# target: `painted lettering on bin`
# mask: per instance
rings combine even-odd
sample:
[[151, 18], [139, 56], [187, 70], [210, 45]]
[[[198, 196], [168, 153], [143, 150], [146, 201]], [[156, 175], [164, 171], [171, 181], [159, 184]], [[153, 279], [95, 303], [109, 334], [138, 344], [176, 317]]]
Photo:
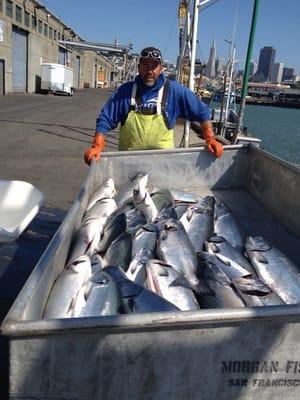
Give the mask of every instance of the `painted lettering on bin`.
[[300, 386], [300, 360], [286, 360], [282, 361], [274, 360], [222, 360], [220, 371], [223, 375], [228, 376], [227, 383], [227, 387], [244, 387], [248, 386], [253, 388], [284, 387], [296, 387]]

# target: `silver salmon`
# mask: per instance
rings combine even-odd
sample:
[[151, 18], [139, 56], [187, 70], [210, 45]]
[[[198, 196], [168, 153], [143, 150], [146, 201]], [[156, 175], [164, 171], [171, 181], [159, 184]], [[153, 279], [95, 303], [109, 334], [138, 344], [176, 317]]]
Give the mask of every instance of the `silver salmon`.
[[260, 279], [261, 279], [288, 304], [298, 304], [300, 301], [300, 275], [299, 271], [295, 265], [280, 251], [267, 242], [264, 238], [258, 236], [253, 238], [249, 236], [246, 241], [246, 251]]

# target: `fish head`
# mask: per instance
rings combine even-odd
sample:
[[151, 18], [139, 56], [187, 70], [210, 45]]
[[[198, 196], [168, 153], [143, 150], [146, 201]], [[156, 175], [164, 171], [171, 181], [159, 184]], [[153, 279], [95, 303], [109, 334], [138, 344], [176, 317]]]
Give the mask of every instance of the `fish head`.
[[195, 211], [195, 212], [200, 213], [212, 214], [214, 210], [215, 202], [215, 198], [212, 196], [206, 196], [206, 197], [199, 199], [199, 201], [194, 205], [190, 207]]
[[87, 255], [82, 255], [74, 260], [70, 263], [66, 265], [65, 269], [67, 269], [71, 270], [75, 273], [77, 273], [81, 272], [82, 268], [87, 267], [91, 268], [91, 260], [89, 256]]
[[106, 285], [113, 281], [112, 277], [107, 273], [104, 271], [98, 271], [91, 276], [90, 281], [95, 284], [100, 285]]
[[104, 187], [110, 190], [114, 193], [115, 191], [115, 187], [114, 180], [112, 178], [108, 178], [103, 184]]
[[148, 174], [146, 173], [139, 172], [136, 176], [131, 179], [132, 182], [137, 185], [139, 183], [141, 186], [142, 187], [146, 188], [148, 181]]

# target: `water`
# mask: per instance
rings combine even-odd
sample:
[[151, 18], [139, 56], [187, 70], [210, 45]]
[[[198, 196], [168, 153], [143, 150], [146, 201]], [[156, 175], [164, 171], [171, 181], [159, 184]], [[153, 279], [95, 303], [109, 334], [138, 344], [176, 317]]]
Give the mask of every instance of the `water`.
[[[300, 166], [300, 109], [296, 109], [272, 107], [248, 105], [246, 104], [243, 124], [248, 128], [248, 133], [252, 136], [262, 139], [261, 149], [262, 148], [271, 153], [280, 157], [285, 160]], [[239, 111], [239, 104], [237, 107], [237, 111]]]

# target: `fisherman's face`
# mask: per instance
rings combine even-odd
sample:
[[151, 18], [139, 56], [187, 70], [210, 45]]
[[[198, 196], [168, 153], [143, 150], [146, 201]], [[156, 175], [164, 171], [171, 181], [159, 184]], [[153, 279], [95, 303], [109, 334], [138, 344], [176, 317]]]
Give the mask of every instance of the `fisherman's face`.
[[143, 82], [146, 86], [152, 86], [155, 84], [159, 77], [163, 69], [163, 66], [158, 62], [149, 58], [148, 59], [144, 59], [140, 60], [140, 62], [138, 66], [138, 71], [141, 78]]

